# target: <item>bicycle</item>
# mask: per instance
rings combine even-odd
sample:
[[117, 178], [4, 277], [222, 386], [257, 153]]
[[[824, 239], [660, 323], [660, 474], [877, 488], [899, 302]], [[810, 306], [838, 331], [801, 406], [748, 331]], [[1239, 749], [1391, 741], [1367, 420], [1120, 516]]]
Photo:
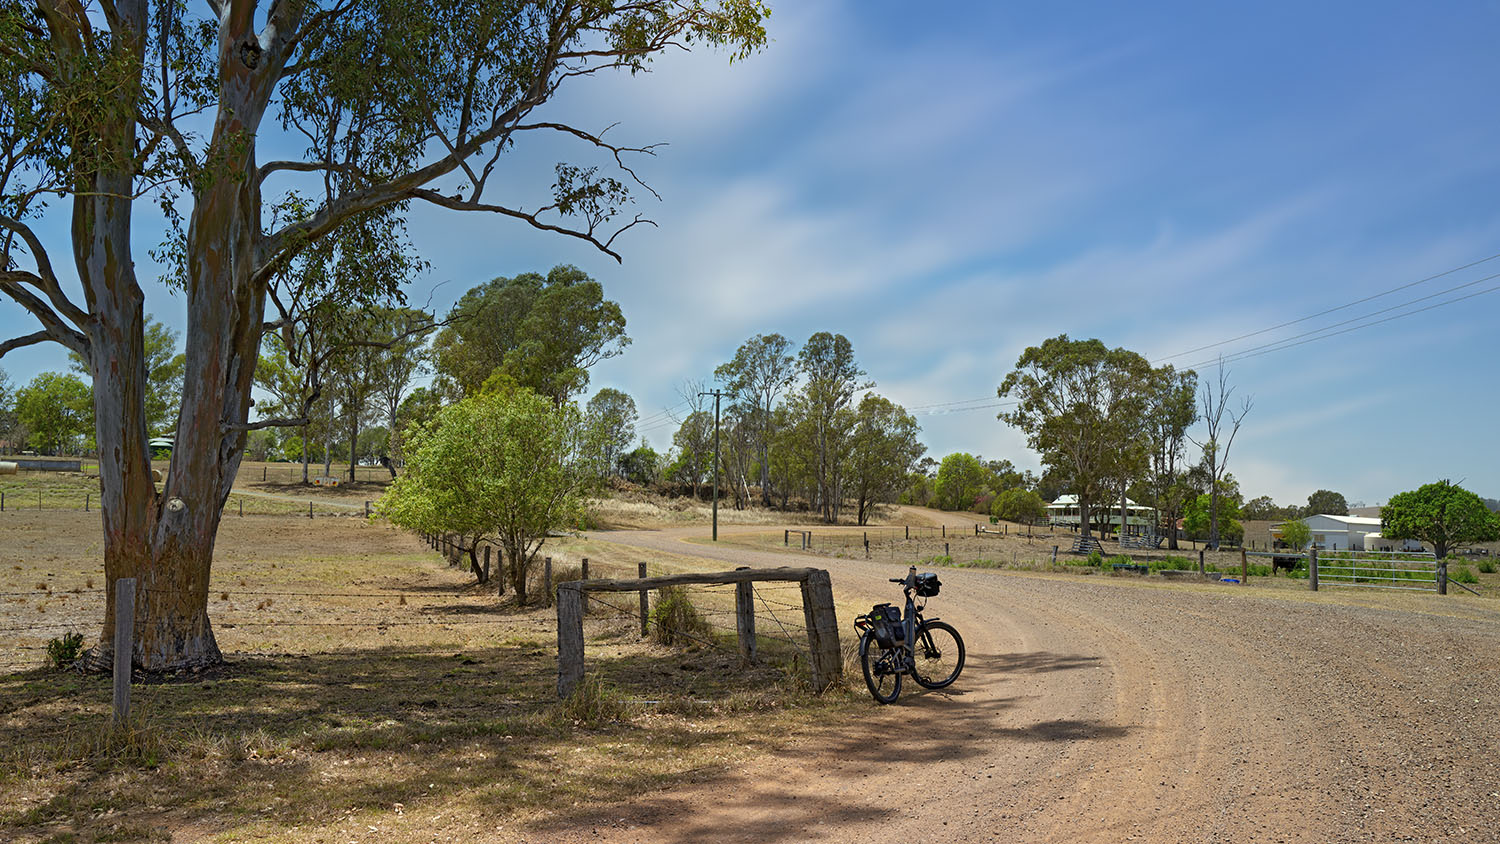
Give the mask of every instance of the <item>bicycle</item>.
[[[854, 625], [859, 634], [859, 654], [866, 685], [876, 701], [882, 704], [893, 703], [900, 695], [903, 675], [910, 674], [915, 682], [927, 689], [941, 689], [953, 684], [964, 667], [965, 651], [963, 640], [952, 626], [935, 618], [925, 619], [922, 614], [926, 602], [919, 606], [913, 597], [928, 599], [939, 594], [940, 582], [934, 573], [918, 574], [913, 565], [905, 578], [895, 578], [890, 581], [902, 585], [905, 599], [905, 613], [888, 603], [876, 604], [870, 612], [856, 617]], [[916, 649], [907, 645], [915, 641]]]

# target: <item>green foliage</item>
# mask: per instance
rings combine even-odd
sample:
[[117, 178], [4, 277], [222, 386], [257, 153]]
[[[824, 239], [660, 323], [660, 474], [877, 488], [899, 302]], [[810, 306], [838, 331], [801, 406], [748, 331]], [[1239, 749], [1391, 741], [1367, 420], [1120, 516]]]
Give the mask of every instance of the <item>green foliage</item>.
[[1282, 525], [1280, 539], [1294, 550], [1300, 551], [1306, 548], [1311, 541], [1312, 535], [1310, 528], [1305, 521], [1299, 519], [1286, 522]]
[[83, 635], [77, 632], [69, 632], [60, 637], [49, 640], [46, 646], [47, 661], [55, 668], [62, 669], [71, 666], [81, 658], [85, 649], [84, 639]]
[[15, 413], [18, 419], [30, 432], [29, 442], [34, 447], [45, 452], [60, 453], [78, 449], [94, 429], [92, 389], [75, 375], [44, 371], [16, 392]]
[[926, 449], [918, 439], [920, 428], [915, 418], [898, 405], [880, 396], [871, 393], [865, 395], [857, 407], [850, 439], [845, 494], [852, 493], [857, 500], [859, 524], [867, 524], [873, 504], [893, 502], [897, 499], [909, 474]]
[[[1188, 537], [1202, 541], [1208, 537], [1210, 525], [1211, 496], [1206, 492], [1188, 502], [1184, 510], [1184, 529]], [[1219, 535], [1221, 540], [1230, 544], [1237, 544], [1243, 540], [1244, 527], [1237, 521], [1240, 514], [1237, 496], [1226, 494], [1222, 490], [1219, 499]]]
[[618, 461], [619, 471], [629, 481], [643, 486], [657, 483], [660, 479], [663, 458], [643, 441], [637, 448], [622, 455]]
[[1109, 566], [1120, 565], [1130, 565], [1134, 564], [1133, 559], [1126, 555], [1121, 554], [1112, 556], [1105, 561]]
[[1348, 515], [1348, 505], [1346, 499], [1341, 493], [1321, 488], [1309, 496], [1306, 511], [1306, 515]]
[[1089, 565], [1098, 567], [1103, 565], [1104, 559], [1101, 553], [1097, 549], [1090, 552], [1087, 558], [1087, 561]]
[[951, 566], [954, 564], [951, 555], [934, 555], [922, 559], [918, 565], [945, 566]]
[[1382, 536], [1387, 539], [1415, 539], [1431, 544], [1438, 559], [1446, 556], [1450, 550], [1470, 544], [1500, 540], [1500, 517], [1490, 511], [1477, 495], [1447, 481], [1441, 481], [1395, 495], [1382, 509]]
[[1474, 571], [1466, 565], [1459, 565], [1455, 566], [1450, 566], [1448, 575], [1450, 580], [1460, 583], [1469, 584], [1478, 584], [1478, 578]]
[[1478, 572], [1486, 574], [1492, 574], [1496, 572], [1496, 566], [1494, 562], [1490, 560], [1482, 560], [1477, 564]]
[[575, 404], [556, 405], [530, 391], [522, 390], [507, 394], [480, 394], [445, 408], [430, 422], [411, 431], [407, 446], [407, 468], [377, 504], [377, 512], [398, 525], [417, 532], [454, 533], [474, 537], [496, 537], [505, 552], [508, 575], [519, 599], [525, 603], [527, 575], [535, 556], [549, 533], [576, 525], [584, 514], [584, 497], [592, 486], [599, 447], [593, 431], [584, 424]]
[[995, 499], [991, 507], [992, 519], [999, 519], [1028, 524], [1035, 524], [1047, 516], [1046, 504], [1035, 491], [1018, 488], [1002, 491]]
[[605, 387], [589, 400], [585, 412], [586, 423], [595, 429], [595, 435], [602, 446], [602, 456], [601, 475], [613, 474], [616, 470], [616, 462], [634, 439], [637, 416], [636, 404], [630, 396], [622, 391]]
[[625, 319], [618, 303], [604, 298], [602, 285], [574, 266], [558, 265], [544, 275], [532, 272], [510, 278], [498, 277], [465, 293], [449, 315], [451, 323], [436, 336], [433, 345], [439, 379], [451, 384], [456, 395], [474, 395], [490, 382], [492, 387], [503, 382], [530, 389], [559, 403], [583, 391], [589, 383], [588, 368], [622, 353], [631, 340], [625, 335]]
[[702, 644], [707, 641], [711, 641], [712, 629], [706, 619], [692, 602], [685, 588], [669, 586], [658, 590], [650, 614], [648, 629], [652, 641], [669, 646], [683, 644]]
[[1153, 371], [1143, 356], [1122, 348], [1109, 349], [1099, 340], [1075, 341], [1064, 334], [1025, 350], [998, 390], [998, 397], [1015, 399], [1015, 409], [1000, 413], [998, 418], [1026, 433], [1028, 446], [1040, 454], [1043, 464], [1066, 475], [1070, 490], [1087, 506], [1103, 498], [1113, 481], [1139, 476], [1147, 464], [1150, 442], [1147, 433], [1147, 389]]
[[936, 505], [945, 510], [968, 510], [974, 507], [977, 499], [985, 492], [986, 471], [980, 462], [972, 455], [960, 452], [950, 454], [944, 457], [939, 467], [934, 489]]

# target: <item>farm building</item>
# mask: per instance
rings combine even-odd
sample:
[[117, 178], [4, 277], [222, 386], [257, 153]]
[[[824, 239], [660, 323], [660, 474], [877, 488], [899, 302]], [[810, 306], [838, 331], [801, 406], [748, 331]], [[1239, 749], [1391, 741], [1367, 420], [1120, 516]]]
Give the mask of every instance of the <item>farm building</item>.
[[[1077, 495], [1063, 495], [1047, 506], [1050, 526], [1075, 530], [1079, 528], [1080, 516]], [[1138, 534], [1149, 531], [1155, 524], [1156, 517], [1154, 508], [1141, 505], [1126, 498], [1127, 523], [1126, 534]], [[1091, 521], [1095, 526], [1108, 525], [1108, 531], [1118, 531], [1120, 523], [1120, 508], [1118, 499], [1112, 502], [1094, 502], [1091, 507]]]
[[[1310, 527], [1313, 544], [1321, 550], [1395, 551], [1408, 550], [1423, 551], [1422, 543], [1411, 540], [1386, 540], [1380, 535], [1381, 523], [1380, 518], [1320, 514], [1305, 517], [1303, 521]], [[1271, 535], [1279, 541], [1282, 523], [1271, 525]]]

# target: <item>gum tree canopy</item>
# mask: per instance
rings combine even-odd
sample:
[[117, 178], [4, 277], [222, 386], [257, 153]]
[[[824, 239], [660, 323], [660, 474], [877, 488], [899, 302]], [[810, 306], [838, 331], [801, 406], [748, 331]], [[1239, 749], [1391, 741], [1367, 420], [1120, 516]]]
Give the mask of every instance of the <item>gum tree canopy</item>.
[[[756, 0], [271, 0], [215, 0], [199, 5], [137, 0], [0, 0], [0, 291], [37, 318], [37, 331], [0, 342], [0, 353], [46, 341], [61, 343], [87, 360], [95, 381], [106, 579], [139, 578], [135, 664], [153, 672], [210, 665], [221, 660], [206, 611], [214, 536], [251, 427], [296, 423], [294, 419], [248, 423], [253, 375], [263, 332], [283, 330], [319, 292], [290, 287], [303, 275], [289, 271], [303, 252], [360, 250], [358, 235], [397, 237], [413, 204], [488, 213], [591, 243], [612, 256], [615, 236], [642, 220], [620, 213], [631, 197], [630, 150], [546, 107], [559, 90], [601, 73], [645, 70], [655, 55], [674, 47], [715, 44], [737, 58], [764, 45], [766, 8]], [[160, 494], [152, 484], [147, 437], [142, 292], [135, 270], [133, 215], [138, 202], [157, 203], [169, 220], [169, 235], [159, 255], [187, 301], [184, 396], [173, 457]], [[512, 185], [525, 182], [503, 153], [531, 136], [578, 145], [582, 163], [559, 163], [551, 196], [514, 196]], [[37, 221], [48, 201], [71, 212], [71, 238], [50, 243]], [[327, 280], [346, 299], [375, 298], [369, 275]], [[93, 663], [109, 660], [115, 607], [110, 603]], [[70, 251], [82, 296], [57, 269]]]

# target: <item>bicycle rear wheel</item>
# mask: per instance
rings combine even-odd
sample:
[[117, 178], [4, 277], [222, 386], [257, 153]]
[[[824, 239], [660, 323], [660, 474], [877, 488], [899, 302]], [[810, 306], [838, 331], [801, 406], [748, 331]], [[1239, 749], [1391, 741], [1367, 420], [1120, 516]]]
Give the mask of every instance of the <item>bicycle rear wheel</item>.
[[966, 654], [962, 639], [953, 627], [943, 621], [925, 623], [917, 630], [914, 651], [914, 663], [913, 678], [920, 685], [929, 689], [940, 689], [949, 686], [956, 680], [963, 668]]
[[859, 648], [860, 659], [864, 677], [867, 687], [874, 699], [881, 704], [889, 704], [897, 699], [901, 690], [902, 678], [896, 669], [899, 651], [882, 647], [870, 632], [866, 632], [861, 636]]

